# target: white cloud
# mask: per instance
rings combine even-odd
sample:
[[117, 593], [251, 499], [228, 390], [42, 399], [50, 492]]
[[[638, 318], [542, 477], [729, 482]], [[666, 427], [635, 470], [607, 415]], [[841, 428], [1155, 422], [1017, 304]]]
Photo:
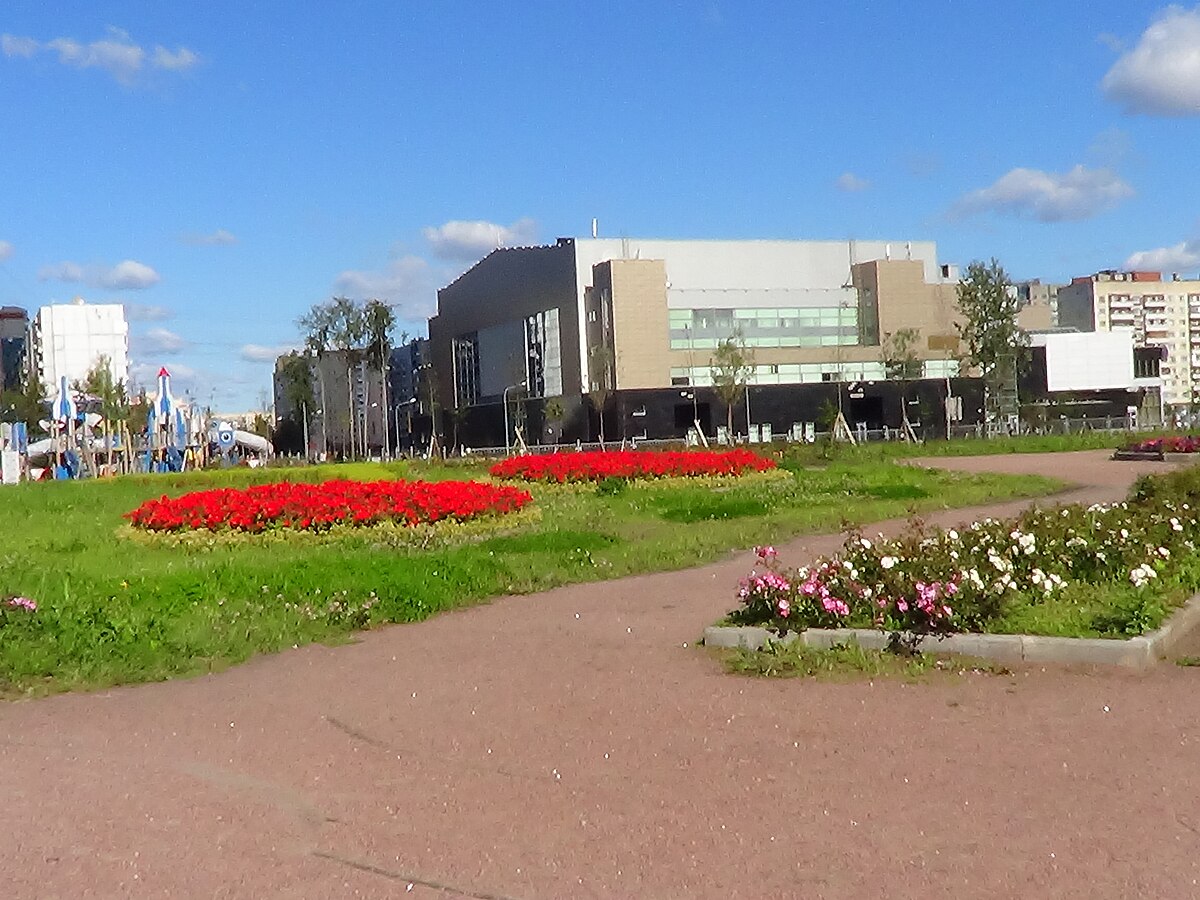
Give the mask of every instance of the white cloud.
[[850, 172], [846, 172], [837, 178], [834, 185], [840, 190], [848, 192], [858, 192], [866, 190], [870, 185], [870, 181], [862, 178]]
[[188, 48], [180, 47], [173, 52], [161, 46], [155, 46], [152, 62], [155, 67], [171, 71], [184, 71], [199, 63], [199, 56]]
[[108, 270], [99, 272], [96, 277], [96, 286], [112, 290], [122, 290], [126, 289], [137, 290], [148, 288], [159, 282], [161, 278], [155, 270], [145, 264], [132, 260], [125, 260]]
[[11, 35], [7, 33], [0, 35], [0, 50], [9, 58], [31, 58], [39, 49], [39, 43], [31, 38]]
[[142, 334], [135, 336], [135, 352], [139, 354], [148, 353], [152, 354], [169, 355], [177, 354], [187, 347], [188, 342], [178, 334], [162, 327], [155, 327]]
[[1200, 6], [1190, 11], [1171, 5], [1161, 12], [1144, 32], [1136, 46], [1121, 55], [1102, 79], [1101, 86], [1106, 95], [1130, 113], [1166, 115], [1200, 115]]
[[1087, 219], [1106, 211], [1134, 194], [1133, 189], [1110, 169], [1092, 169], [1079, 165], [1063, 174], [1023, 168], [1013, 169], [988, 187], [974, 191], [960, 199], [950, 210], [951, 218], [961, 218], [980, 213], [991, 212], [1032, 219], [1046, 223]]
[[182, 237], [184, 243], [194, 246], [227, 246], [237, 243], [237, 237], [226, 229], [219, 229], [207, 234], [188, 233]]
[[1126, 268], [1136, 270], [1154, 270], [1170, 272], [1194, 272], [1200, 269], [1200, 238], [1180, 242], [1172, 246], [1134, 252], [1125, 263]]
[[0, 240], [0, 262], [3, 262], [11, 258], [14, 253], [14, 246], [9, 242], [4, 240]]
[[41, 267], [37, 273], [41, 281], [53, 280], [67, 282], [83, 282], [95, 287], [110, 290], [139, 290], [148, 288], [158, 283], [162, 278], [153, 268], [133, 260], [125, 260], [112, 267], [94, 266], [85, 267], [75, 262], [67, 261]]
[[423, 234], [437, 256], [450, 259], [473, 260], [485, 255], [498, 247], [527, 245], [535, 242], [537, 226], [532, 219], [524, 218], [507, 226], [480, 220], [476, 221], [453, 220], [436, 227], [423, 228]]
[[80, 69], [96, 68], [106, 72], [123, 84], [132, 84], [146, 67], [177, 72], [192, 68], [201, 60], [197, 53], [182, 46], [173, 51], [156, 45], [151, 52], [134, 42], [125, 30], [110, 27], [106, 36], [89, 43], [83, 43], [71, 37], [58, 37], [43, 43], [31, 37], [6, 34], [0, 35], [0, 49], [6, 57], [30, 59], [42, 51], [55, 54], [61, 64]]
[[80, 282], [84, 280], [84, 268], [75, 262], [64, 261], [56, 264], [42, 266], [38, 272], [38, 278], [42, 281], [52, 280], [66, 282]]
[[173, 314], [170, 310], [163, 306], [132, 303], [124, 303], [126, 317], [127, 321], [138, 321], [151, 322], [164, 321], [171, 318]]
[[334, 284], [335, 293], [358, 299], [380, 299], [394, 307], [399, 318], [411, 319], [424, 318], [432, 313], [435, 305], [436, 290], [432, 283], [428, 264], [424, 259], [414, 256], [406, 256], [392, 261], [381, 271], [346, 270], [338, 275]]
[[254, 344], [247, 344], [240, 347], [239, 354], [244, 361], [255, 363], [274, 363], [277, 358], [297, 349], [294, 344], [283, 344], [275, 346], [269, 346]]

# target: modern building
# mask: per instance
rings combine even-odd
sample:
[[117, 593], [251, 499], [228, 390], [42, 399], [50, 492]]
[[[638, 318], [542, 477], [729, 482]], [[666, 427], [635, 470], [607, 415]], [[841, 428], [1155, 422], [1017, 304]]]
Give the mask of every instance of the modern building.
[[[751, 413], [739, 410], [735, 431], [766, 423], [777, 433], [819, 418], [818, 410], [837, 399], [831, 385], [854, 385], [864, 402], [857, 411], [871, 427], [900, 422], [903, 403], [878, 387], [886, 378], [888, 347], [899, 332], [907, 335], [912, 362], [922, 378], [945, 380], [957, 375], [957, 268], [940, 265], [932, 242], [836, 241], [707, 241], [561, 238], [554, 245], [496, 250], [438, 293], [438, 314], [430, 320], [430, 347], [437, 388], [446, 409], [464, 411], [471, 442], [504, 445], [513, 434], [502, 422], [528, 416], [521, 426], [526, 439], [593, 439], [599, 429], [594, 410], [598, 396], [612, 393], [615, 405], [605, 418], [607, 435], [639, 437], [638, 410], [645, 422], [671, 422], [670, 433], [652, 437], [681, 437], [696, 417], [710, 437], [727, 417], [712, 388], [713, 354], [720, 342], [737, 333], [754, 358], [749, 376]], [[767, 419], [754, 420], [753, 399], [774, 388], [787, 387]], [[620, 397], [642, 392], [626, 420]]]
[[1200, 280], [1174, 277], [1168, 281], [1157, 271], [1127, 271], [1107, 270], [1088, 276], [1078, 277], [1058, 291], [1058, 316], [1060, 325], [1082, 331], [1129, 331], [1135, 348], [1156, 348], [1156, 353], [1140, 354], [1140, 376], [1151, 377], [1155, 365], [1162, 381], [1162, 402], [1168, 411], [1188, 409], [1200, 403]]
[[0, 390], [15, 390], [21, 385], [23, 372], [27, 366], [27, 357], [29, 333], [29, 318], [26, 310], [13, 306], [2, 306], [0, 310]]
[[127, 384], [129, 379], [128, 329], [123, 306], [116, 304], [88, 304], [78, 297], [72, 304], [42, 306], [35, 319], [31, 331], [33, 353], [37, 375], [47, 393], [55, 390], [61, 377], [65, 375], [70, 383], [84, 378], [100, 359], [107, 359], [114, 382]]
[[1034, 427], [1051, 426], [1055, 419], [1088, 420], [1116, 427], [1145, 425], [1156, 426], [1162, 422], [1161, 393], [1162, 382], [1158, 372], [1160, 355], [1157, 347], [1136, 347], [1132, 330], [1034, 333], [1030, 335], [1030, 363], [1023, 373], [1020, 386], [1021, 410], [1026, 423]]
[[[433, 385], [429, 339], [416, 338], [392, 349], [389, 362], [390, 445], [395, 452], [405, 453], [422, 451], [430, 445], [434, 421], [432, 411], [437, 402], [436, 388], [431, 392]], [[452, 431], [456, 422], [451, 421]]]

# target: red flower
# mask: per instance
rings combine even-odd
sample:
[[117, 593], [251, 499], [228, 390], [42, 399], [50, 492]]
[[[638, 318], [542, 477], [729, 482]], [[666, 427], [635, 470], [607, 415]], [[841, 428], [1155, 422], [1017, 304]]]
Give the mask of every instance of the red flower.
[[124, 516], [135, 526], [154, 531], [211, 530], [229, 529], [254, 533], [277, 527], [305, 530], [324, 530], [336, 524], [364, 525], [388, 521], [409, 525], [434, 522], [448, 518], [461, 521], [481, 515], [514, 512], [532, 501], [530, 493], [513, 487], [454, 481], [431, 483], [416, 481], [361, 482], [338, 480], [318, 484], [286, 482], [255, 486], [242, 490], [226, 488], [195, 492], [175, 498], [149, 500]]
[[494, 477], [532, 481], [575, 482], [600, 480], [611, 477], [630, 478], [690, 477], [720, 475], [740, 475], [754, 471], [764, 471], [775, 467], [774, 461], [761, 457], [744, 448], [730, 451], [606, 451], [562, 452], [511, 457], [492, 466], [490, 472]]

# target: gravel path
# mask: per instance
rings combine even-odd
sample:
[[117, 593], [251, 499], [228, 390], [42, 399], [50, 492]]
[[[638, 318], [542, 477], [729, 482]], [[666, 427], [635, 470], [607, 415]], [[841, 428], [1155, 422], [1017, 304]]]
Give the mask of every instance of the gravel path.
[[[5, 897], [341, 898], [816, 897], [1200, 897], [1200, 696], [1197, 670], [1165, 665], [1148, 675], [1034, 669], [1003, 676], [951, 675], [924, 684], [783, 682], [730, 677], [693, 641], [730, 605], [733, 586], [751, 561], [748, 553], [708, 567], [506, 598], [416, 625], [379, 629], [352, 646], [305, 648], [257, 660], [221, 675], [0, 706], [0, 883]], [[1102, 452], [939, 460], [946, 467], [1049, 473], [1081, 484], [1070, 499], [1115, 499], [1139, 473], [1163, 464], [1113, 463]], [[788, 562], [832, 550], [841, 540], [831, 536], [797, 540], [782, 548]], [[930, 517], [944, 523], [1016, 509], [1007, 505]]]

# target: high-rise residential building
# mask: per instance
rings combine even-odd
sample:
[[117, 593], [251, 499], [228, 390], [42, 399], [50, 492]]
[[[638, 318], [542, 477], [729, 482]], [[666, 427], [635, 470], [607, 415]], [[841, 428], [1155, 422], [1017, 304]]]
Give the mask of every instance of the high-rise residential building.
[[28, 364], [27, 358], [29, 331], [29, 318], [26, 310], [13, 306], [0, 307], [0, 390], [14, 390], [22, 383], [22, 374]]
[[37, 375], [46, 391], [54, 391], [64, 374], [70, 382], [84, 379], [100, 359], [106, 359], [115, 382], [127, 384], [129, 377], [128, 341], [129, 333], [123, 306], [116, 304], [88, 304], [78, 297], [73, 303], [41, 307], [35, 319], [31, 331], [33, 352]]
[[1161, 374], [1163, 405], [1182, 409], [1200, 403], [1200, 280], [1173, 278], [1165, 281], [1161, 272], [1105, 270], [1089, 276], [1078, 277], [1058, 291], [1058, 319], [1061, 326], [1084, 331], [1108, 331], [1127, 330], [1133, 333], [1134, 348], [1157, 351], [1138, 354], [1139, 378]]
[[312, 406], [307, 409], [308, 450], [310, 454], [330, 453], [347, 456], [378, 453], [384, 444], [385, 434], [384, 388], [382, 373], [367, 363], [359, 354], [342, 351], [328, 351], [319, 358], [307, 353], [293, 353], [277, 357], [273, 380], [273, 393], [276, 424], [288, 419], [303, 427], [305, 410], [297, 408], [294, 389], [289, 386], [287, 364], [293, 358], [307, 363], [312, 391]]

